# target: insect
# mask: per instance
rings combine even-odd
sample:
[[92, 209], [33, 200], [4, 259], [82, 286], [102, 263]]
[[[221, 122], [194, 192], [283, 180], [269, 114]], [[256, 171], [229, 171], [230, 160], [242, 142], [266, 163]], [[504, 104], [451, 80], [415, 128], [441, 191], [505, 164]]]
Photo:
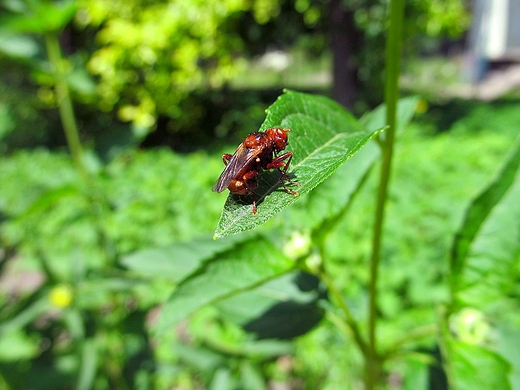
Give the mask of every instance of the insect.
[[228, 188], [231, 193], [241, 196], [253, 194], [253, 214], [257, 213], [255, 190], [258, 186], [257, 176], [262, 170], [271, 169], [278, 169], [281, 174], [279, 181], [285, 190], [292, 195], [298, 195], [298, 193], [288, 188], [284, 182], [296, 185], [300, 184], [291, 180], [286, 172], [293, 157], [293, 152], [287, 152], [281, 155], [277, 155], [280, 151], [284, 150], [288, 143], [288, 138], [287, 133], [291, 130], [279, 128], [269, 128], [262, 132], [256, 132], [249, 134], [239, 146], [233, 155], [225, 154], [222, 157], [223, 161], [226, 166], [215, 185], [211, 188], [216, 192], [221, 192]]

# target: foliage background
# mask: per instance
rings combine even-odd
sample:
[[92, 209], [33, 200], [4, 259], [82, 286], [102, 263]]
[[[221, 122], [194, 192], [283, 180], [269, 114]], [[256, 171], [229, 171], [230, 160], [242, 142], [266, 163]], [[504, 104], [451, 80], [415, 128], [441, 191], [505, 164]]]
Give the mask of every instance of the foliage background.
[[[261, 126], [265, 109], [287, 85], [330, 95], [330, 77], [316, 84], [331, 68], [328, 34], [328, 1], [240, 1], [111, 2], [87, 0], [76, 2], [3, 2], [0, 34], [0, 150], [0, 221], [1, 263], [0, 388], [139, 388], [264, 388], [281, 382], [291, 388], [360, 388], [363, 360], [349, 335], [336, 328], [338, 313], [315, 282], [295, 284], [296, 273], [260, 286], [258, 291], [201, 311], [169, 333], [158, 335], [151, 333], [159, 305], [166, 301], [185, 270], [171, 269], [171, 258], [161, 256], [170, 248], [186, 262], [204, 254], [242, 247], [242, 237], [214, 249], [204, 246], [222, 210], [223, 198], [209, 191], [222, 169], [220, 155], [233, 149], [243, 136]], [[480, 191], [500, 165], [520, 126], [517, 93], [490, 103], [467, 100], [442, 100], [427, 90], [418, 91], [424, 96], [415, 119], [399, 139], [388, 205], [379, 298], [381, 339], [389, 341], [405, 335], [412, 325], [436, 322], [438, 302], [448, 302], [448, 256], [452, 238], [463, 218], [468, 202]], [[366, 315], [369, 252], [376, 177], [370, 174], [349, 207], [348, 218], [340, 218], [323, 245], [328, 270], [360, 319]], [[462, 1], [406, 1], [406, 70], [419, 62], [421, 75], [429, 71], [428, 60], [417, 53], [432, 53], [443, 46], [440, 37], [464, 33], [469, 17]], [[381, 70], [385, 28], [385, 1], [343, 1], [345, 9], [352, 12], [364, 44], [356, 56], [361, 87], [354, 111], [358, 115], [382, 100]], [[503, 290], [504, 302], [489, 312], [470, 312], [471, 326], [459, 325], [470, 337], [492, 345], [510, 363], [512, 388], [520, 387], [520, 362], [514, 346], [502, 341], [519, 339], [518, 288]], [[268, 307], [274, 294], [298, 301], [321, 322], [310, 323], [284, 339], [254, 340], [231, 308]], [[87, 182], [78, 173], [67, 152], [55, 90], [56, 85], [44, 40], [53, 34], [59, 38], [64, 66], [85, 153]], [[429, 388], [429, 383], [445, 379], [439, 371], [427, 372], [440, 348], [431, 337], [413, 343], [407, 355], [387, 366], [386, 388]], [[316, 211], [311, 193], [262, 227], [261, 236], [274, 237], [278, 246], [295, 251], [308, 237]], [[292, 66], [280, 70], [256, 56], [275, 48], [291, 54]], [[334, 187], [335, 175], [321, 185]], [[341, 190], [342, 170], [335, 173]]]

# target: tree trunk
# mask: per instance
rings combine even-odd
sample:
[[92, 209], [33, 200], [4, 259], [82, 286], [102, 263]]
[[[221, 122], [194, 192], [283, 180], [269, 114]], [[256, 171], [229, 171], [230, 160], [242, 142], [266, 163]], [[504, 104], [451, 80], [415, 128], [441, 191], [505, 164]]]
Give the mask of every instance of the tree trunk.
[[359, 87], [358, 72], [358, 66], [356, 56], [360, 46], [362, 35], [360, 31], [356, 28], [354, 20], [354, 12], [348, 9], [342, 4], [342, 0], [330, 0], [330, 23], [331, 45], [333, 56], [333, 97], [337, 102], [350, 109], [353, 108]]

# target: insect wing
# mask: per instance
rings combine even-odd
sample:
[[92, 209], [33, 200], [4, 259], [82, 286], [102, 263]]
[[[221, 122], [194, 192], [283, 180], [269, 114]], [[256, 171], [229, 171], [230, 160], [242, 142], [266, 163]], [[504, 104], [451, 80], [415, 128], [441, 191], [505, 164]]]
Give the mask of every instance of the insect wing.
[[225, 190], [242, 169], [246, 166], [259, 154], [260, 150], [257, 148], [248, 148], [241, 143], [234, 154], [226, 166], [215, 185], [213, 186], [212, 190], [219, 193]]

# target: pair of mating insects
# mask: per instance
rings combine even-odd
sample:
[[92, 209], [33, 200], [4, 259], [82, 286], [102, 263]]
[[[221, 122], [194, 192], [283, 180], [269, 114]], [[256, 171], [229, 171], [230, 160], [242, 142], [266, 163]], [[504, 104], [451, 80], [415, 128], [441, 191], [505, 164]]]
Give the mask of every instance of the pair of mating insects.
[[232, 194], [242, 196], [253, 195], [253, 214], [257, 213], [255, 190], [258, 186], [258, 181], [257, 176], [262, 170], [269, 169], [278, 169], [281, 174], [279, 181], [285, 190], [292, 195], [298, 195], [298, 193], [288, 188], [285, 183], [287, 180], [290, 184], [299, 185], [298, 183], [291, 180], [286, 172], [293, 157], [293, 152], [287, 152], [278, 156], [279, 151], [284, 150], [288, 143], [288, 138], [287, 133], [291, 130], [279, 128], [269, 128], [262, 132], [255, 132], [248, 135], [242, 143], [238, 146], [236, 151], [233, 155], [225, 154], [221, 157], [226, 167], [213, 187], [213, 191], [221, 192], [228, 188]]

